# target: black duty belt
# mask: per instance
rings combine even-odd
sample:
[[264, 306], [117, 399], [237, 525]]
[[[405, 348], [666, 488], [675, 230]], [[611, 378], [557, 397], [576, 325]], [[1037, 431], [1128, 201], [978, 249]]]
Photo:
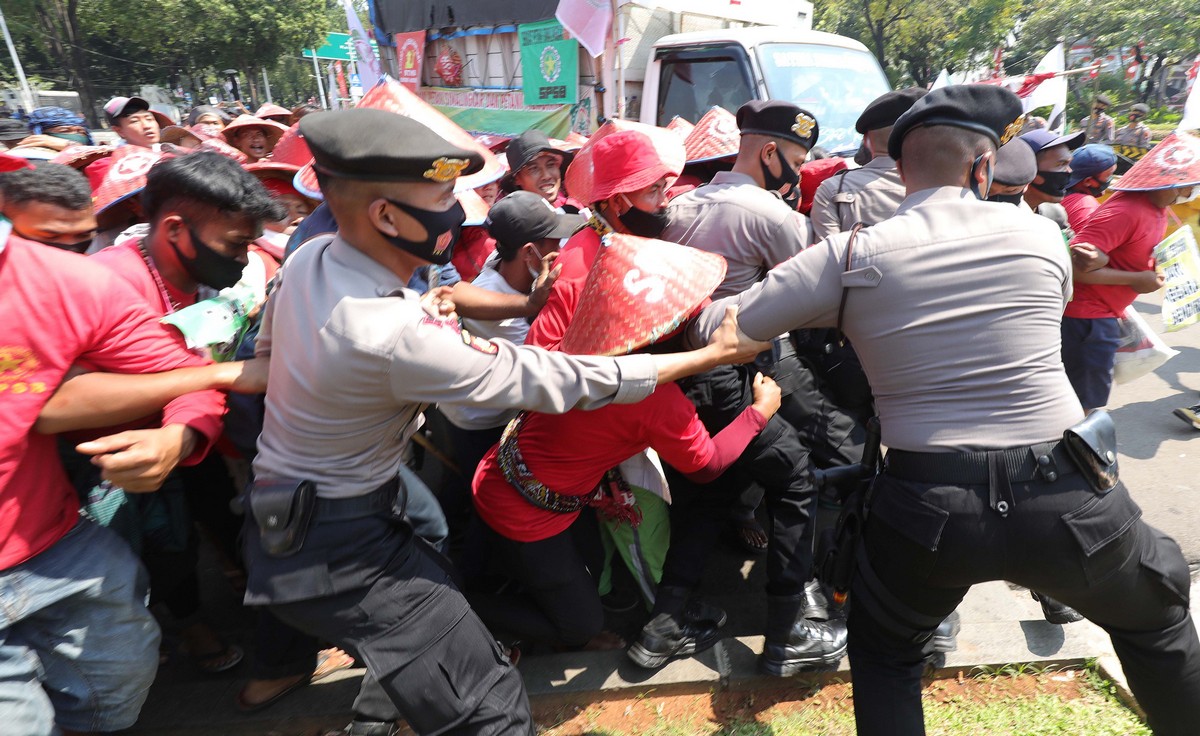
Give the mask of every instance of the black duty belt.
[[399, 479], [394, 477], [372, 492], [363, 495], [345, 498], [317, 498], [315, 519], [320, 522], [328, 522], [345, 521], [364, 517], [392, 510], [399, 488]]
[[955, 484], [989, 484], [998, 466], [1002, 467], [1009, 481], [1020, 483], [1035, 481], [1053, 482], [1059, 478], [1079, 472], [1060, 440], [1046, 443], [1000, 450], [969, 452], [916, 452], [890, 449], [886, 456], [886, 474], [901, 479], [917, 482]]

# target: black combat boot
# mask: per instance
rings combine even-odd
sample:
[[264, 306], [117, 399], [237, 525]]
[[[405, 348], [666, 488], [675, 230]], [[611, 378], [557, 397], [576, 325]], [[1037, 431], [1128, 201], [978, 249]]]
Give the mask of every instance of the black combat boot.
[[1084, 617], [1072, 608], [1046, 595], [1031, 591], [1032, 597], [1040, 603], [1045, 620], [1050, 624], [1063, 625], [1081, 621]]
[[725, 612], [720, 608], [696, 599], [688, 600], [690, 590], [671, 586], [660, 588], [656, 596], [655, 614], [643, 628], [638, 639], [627, 651], [627, 656], [639, 666], [650, 669], [657, 669], [663, 666], [673, 657], [690, 656], [704, 651], [713, 646], [721, 637], [720, 631], [727, 617]]
[[929, 648], [934, 652], [946, 653], [957, 650], [957, 635], [961, 629], [961, 620], [958, 611], [953, 611], [936, 628], [931, 639]]
[[812, 610], [810, 590], [794, 596], [768, 596], [766, 639], [763, 652], [758, 661], [759, 669], [766, 674], [783, 677], [792, 675], [804, 669], [815, 669], [833, 666], [844, 656], [847, 648], [847, 631], [845, 622], [839, 619], [821, 621], [805, 619], [802, 614], [807, 610]]

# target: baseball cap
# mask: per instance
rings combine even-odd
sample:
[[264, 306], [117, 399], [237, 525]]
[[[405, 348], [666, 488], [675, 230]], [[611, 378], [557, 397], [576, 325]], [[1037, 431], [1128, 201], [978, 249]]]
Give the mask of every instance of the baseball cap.
[[490, 236], [495, 239], [499, 250], [515, 251], [527, 243], [547, 238], [567, 238], [585, 224], [587, 218], [581, 215], [559, 214], [540, 194], [524, 191], [517, 191], [497, 201], [489, 211], [485, 225]]
[[1079, 148], [1086, 142], [1086, 131], [1079, 131], [1066, 135], [1061, 135], [1045, 128], [1030, 131], [1020, 136], [1021, 140], [1031, 147], [1036, 154], [1045, 149], [1060, 145], [1065, 145], [1072, 151]]
[[554, 148], [547, 135], [542, 130], [531, 129], [526, 131], [510, 142], [505, 152], [510, 171], [517, 172], [532, 161], [535, 157], [544, 152], [561, 153]]
[[1068, 189], [1084, 180], [1116, 165], [1118, 159], [1116, 153], [1110, 146], [1102, 144], [1090, 144], [1081, 147], [1074, 153], [1070, 164], [1071, 172], [1067, 185]]
[[152, 110], [151, 106], [145, 99], [138, 97], [127, 97], [119, 96], [111, 99], [104, 105], [104, 109], [107, 121], [111, 125], [122, 117], [141, 111], [151, 111], [162, 128], [176, 123], [160, 111]]

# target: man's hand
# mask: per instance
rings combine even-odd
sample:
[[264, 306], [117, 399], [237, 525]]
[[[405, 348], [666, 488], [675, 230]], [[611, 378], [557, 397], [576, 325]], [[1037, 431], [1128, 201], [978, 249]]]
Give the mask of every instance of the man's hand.
[[757, 372], [753, 384], [753, 394], [754, 400], [752, 406], [763, 418], [768, 420], [777, 412], [781, 405], [781, 388], [769, 377]]
[[743, 333], [737, 325], [737, 306], [727, 306], [723, 321], [709, 339], [708, 348], [716, 352], [717, 365], [751, 362], [760, 353], [771, 348], [770, 342], [761, 342], [750, 338]]
[[453, 287], [447, 286], [439, 286], [427, 292], [421, 299], [420, 303], [423, 309], [431, 318], [457, 318], [456, 306], [453, 300]]
[[1090, 243], [1078, 243], [1070, 246], [1070, 252], [1074, 268], [1080, 271], [1089, 272], [1107, 266], [1109, 262], [1109, 256]]
[[540, 271], [533, 285], [533, 289], [529, 297], [529, 302], [531, 313], [526, 316], [533, 317], [545, 306], [554, 285], [563, 270], [561, 266], [551, 268], [558, 256], [558, 252], [547, 253], [541, 260]]
[[1134, 273], [1132, 282], [1130, 285], [1134, 290], [1144, 294], [1152, 293], [1162, 288], [1165, 282], [1165, 276], [1157, 272], [1157, 270], [1149, 270]]
[[79, 444], [75, 449], [80, 453], [93, 456], [92, 463], [102, 469], [101, 477], [129, 492], [151, 492], [159, 489], [171, 471], [194, 451], [200, 434], [185, 425], [172, 424], [158, 429], [127, 431]]
[[57, 151], [62, 151], [73, 142], [66, 139], [44, 134], [35, 134], [25, 138], [20, 141], [19, 146], [26, 146], [47, 148]]

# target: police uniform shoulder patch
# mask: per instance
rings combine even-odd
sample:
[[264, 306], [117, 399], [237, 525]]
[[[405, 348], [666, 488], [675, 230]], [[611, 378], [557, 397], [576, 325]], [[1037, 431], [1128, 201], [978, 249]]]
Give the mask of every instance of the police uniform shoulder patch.
[[1000, 145], [1006, 144], [1015, 136], [1019, 134], [1023, 127], [1026, 116], [1021, 115], [1006, 127], [1000, 138]]
[[441, 157], [431, 163], [431, 167], [424, 172], [423, 177], [439, 182], [445, 182], [450, 181], [458, 177], [469, 165], [469, 161], [465, 159]]
[[795, 123], [791, 126], [791, 130], [802, 138], [809, 138], [816, 124], [816, 120], [804, 113], [801, 113], [796, 116]]
[[490, 355], [494, 355], [498, 353], [499, 347], [494, 343], [487, 339], [472, 335], [465, 329], [461, 329], [461, 337], [466, 345], [480, 352]]

